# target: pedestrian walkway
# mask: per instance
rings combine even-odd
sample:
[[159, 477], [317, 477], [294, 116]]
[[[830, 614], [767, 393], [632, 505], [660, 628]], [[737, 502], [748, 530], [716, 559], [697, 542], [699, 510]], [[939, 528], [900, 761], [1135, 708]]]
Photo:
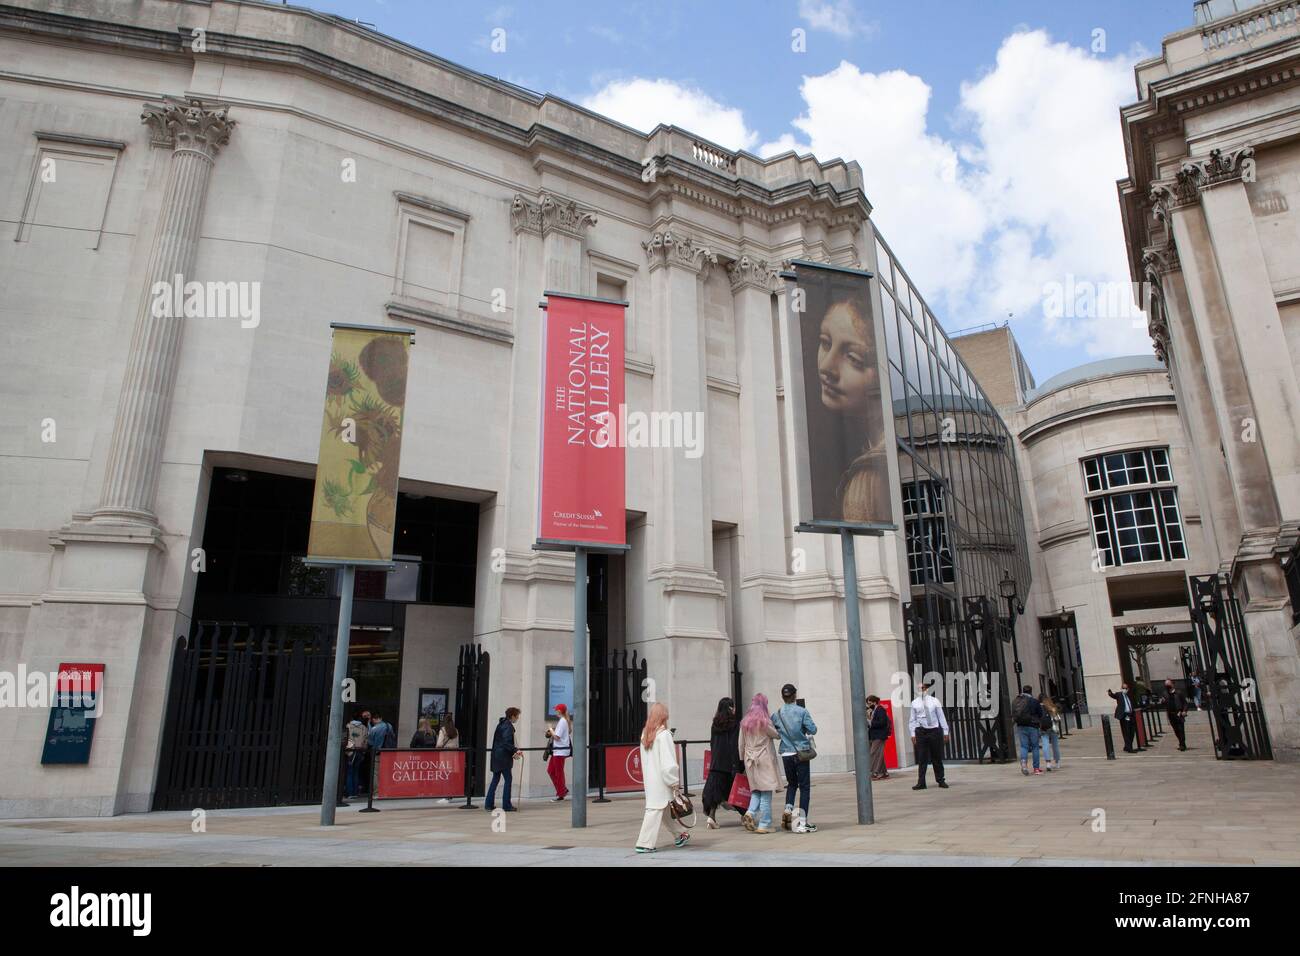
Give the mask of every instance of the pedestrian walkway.
[[721, 831], [706, 831], [701, 817], [690, 846], [641, 857], [631, 851], [644, 809], [638, 794], [590, 806], [586, 830], [571, 830], [569, 804], [522, 800], [520, 812], [504, 816], [505, 832], [494, 832], [489, 813], [429, 801], [383, 802], [380, 814], [359, 814], [362, 803], [339, 811], [336, 827], [320, 828], [317, 806], [208, 812], [205, 833], [193, 833], [191, 813], [171, 812], [69, 820], [0, 821], [0, 865], [505, 865], [869, 865], [873, 864], [1004, 865], [1188, 863], [1300, 864], [1300, 766], [1273, 762], [1214, 761], [1207, 714], [1188, 715], [1188, 752], [1179, 753], [1173, 733], [1165, 733], [1148, 751], [1106, 760], [1099, 726], [1076, 732], [1062, 742], [1063, 769], [1036, 777], [1022, 777], [1017, 764], [950, 765], [947, 790], [911, 791], [915, 772], [896, 771], [890, 780], [873, 784], [876, 825], [857, 826], [852, 775], [813, 776], [812, 815], [818, 833], [753, 835], [740, 828], [738, 815], [723, 813]]

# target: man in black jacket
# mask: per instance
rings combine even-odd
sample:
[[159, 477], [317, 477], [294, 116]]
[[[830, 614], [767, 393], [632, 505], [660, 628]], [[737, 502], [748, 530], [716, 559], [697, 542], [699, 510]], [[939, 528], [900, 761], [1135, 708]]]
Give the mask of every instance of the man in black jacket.
[[869, 720], [868, 737], [869, 741], [871, 766], [871, 779], [876, 780], [889, 779], [885, 761], [885, 745], [891, 734], [891, 722], [889, 714], [876, 695], [871, 695], [866, 698], [867, 713]]
[[1178, 692], [1172, 679], [1166, 679], [1165, 684], [1166, 693], [1163, 701], [1165, 705], [1168, 719], [1179, 741], [1178, 750], [1186, 751], [1185, 736], [1185, 721], [1187, 709], [1187, 702], [1185, 696]]
[[1032, 774], [1041, 776], [1040, 761], [1040, 726], [1044, 713], [1042, 706], [1033, 696], [1031, 685], [1024, 685], [1021, 692], [1012, 703], [1012, 714], [1022, 774], [1030, 775], [1029, 758], [1032, 752]]
[[504, 777], [503, 811], [512, 812], [516, 809], [511, 803], [513, 761], [522, 757], [522, 752], [515, 744], [515, 723], [522, 712], [516, 707], [509, 707], [495, 729], [490, 760], [490, 768], [492, 772], [492, 779], [485, 796], [484, 809], [490, 812], [494, 810], [496, 789], [500, 780]]
[[1134, 707], [1130, 695], [1130, 686], [1126, 680], [1121, 686], [1121, 691], [1117, 694], [1108, 689], [1107, 694], [1116, 701], [1114, 716], [1119, 723], [1123, 734], [1124, 744], [1123, 750], [1127, 753], [1134, 753], [1135, 721]]

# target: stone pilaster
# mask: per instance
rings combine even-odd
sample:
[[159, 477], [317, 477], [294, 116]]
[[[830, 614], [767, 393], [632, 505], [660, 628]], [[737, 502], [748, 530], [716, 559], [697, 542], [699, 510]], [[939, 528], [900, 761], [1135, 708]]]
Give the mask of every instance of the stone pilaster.
[[729, 648], [724, 627], [724, 586], [713, 568], [711, 503], [707, 470], [712, 442], [708, 433], [708, 404], [704, 332], [700, 311], [701, 283], [718, 259], [712, 250], [674, 226], [663, 226], [642, 242], [650, 274], [654, 370], [652, 411], [690, 416], [704, 414], [704, 456], [690, 459], [683, 448], [653, 448], [654, 487], [643, 555], [630, 554], [629, 574], [639, 568], [648, 582], [644, 613], [629, 620], [628, 645], [639, 644], [648, 659], [658, 698], [669, 706], [675, 726], [705, 728], [721, 690], [712, 678], [729, 671]]
[[156, 525], [153, 512], [166, 429], [182, 341], [184, 318], [155, 315], [153, 290], [157, 284], [191, 281], [210, 175], [219, 149], [227, 143], [235, 122], [229, 119], [227, 107], [194, 99], [167, 98], [162, 104], [147, 104], [141, 119], [150, 127], [153, 145], [171, 149], [165, 193], [149, 259], [119, 401], [99, 504], [93, 515], [93, 521]]
[[1150, 312], [1151, 330], [1158, 354], [1167, 365], [1177, 398], [1177, 406], [1196, 466], [1194, 474], [1203, 521], [1216, 564], [1222, 566], [1229, 561], [1241, 537], [1241, 526], [1228, 473], [1206, 369], [1206, 359], [1194, 325], [1186, 287], [1176, 249], [1170, 247], [1146, 250], [1144, 257], [1147, 278], [1159, 291], [1158, 301]]

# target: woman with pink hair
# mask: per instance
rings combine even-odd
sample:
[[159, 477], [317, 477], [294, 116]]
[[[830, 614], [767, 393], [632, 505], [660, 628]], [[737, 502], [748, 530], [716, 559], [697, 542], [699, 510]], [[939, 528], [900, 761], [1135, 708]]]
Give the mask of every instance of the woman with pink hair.
[[759, 692], [753, 696], [750, 707], [740, 724], [739, 752], [751, 790], [750, 805], [742, 820], [747, 831], [758, 833], [771, 833], [771, 811], [773, 792], [781, 785], [780, 772], [774, 741], [780, 738], [772, 724], [768, 709], [768, 698]]
[[[642, 827], [635, 848], [637, 853], [655, 853], [661, 825], [666, 827], [673, 836], [675, 823], [668, 809], [680, 779], [675, 744], [668, 726], [669, 711], [664, 704], [656, 702], [650, 708], [647, 720], [640, 739], [640, 757], [646, 806]], [[677, 824], [678, 833], [674, 837], [674, 845], [682, 848], [689, 840], [689, 833]]]

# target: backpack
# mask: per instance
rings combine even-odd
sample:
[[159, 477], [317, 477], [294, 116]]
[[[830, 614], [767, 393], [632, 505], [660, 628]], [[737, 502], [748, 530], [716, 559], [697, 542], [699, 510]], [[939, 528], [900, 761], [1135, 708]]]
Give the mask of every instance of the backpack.
[[397, 740], [395, 732], [391, 724], [385, 722], [386, 726], [382, 744], [382, 748], [389, 749], [397, 747]]
[[1026, 715], [1028, 704], [1031, 698], [1023, 694], [1016, 696], [1012, 703], [1012, 716], [1014, 723], [1018, 726], [1033, 726], [1036, 722]]

